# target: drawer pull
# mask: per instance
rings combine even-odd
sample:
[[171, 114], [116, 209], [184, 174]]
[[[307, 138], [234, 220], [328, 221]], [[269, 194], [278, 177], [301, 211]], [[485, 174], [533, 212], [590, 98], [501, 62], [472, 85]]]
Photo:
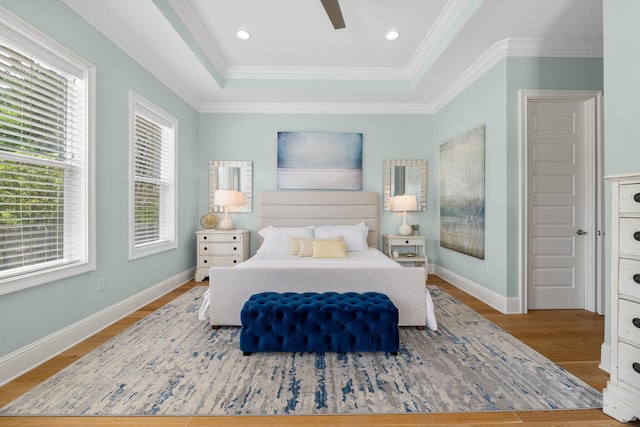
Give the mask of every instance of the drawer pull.
[[638, 317], [632, 319], [632, 322], [635, 327], [640, 328], [640, 318], [636, 318]]
[[409, 244], [409, 240], [407, 240], [406, 239], [405, 244]]
[[233, 240], [237, 240], [237, 236], [233, 236]]
[[207, 235], [203, 236], [203, 240], [207, 240], [207, 236], [205, 236]]
[[203, 260], [204, 265], [205, 264], [209, 261], [205, 259], [206, 260]]
[[234, 247], [233, 250], [236, 251], [237, 249], [237, 247]]
[[208, 250], [208, 247], [204, 246], [206, 247], [203, 247], [203, 250], [206, 251]]
[[640, 193], [636, 193], [633, 198], [634, 198], [634, 201], [640, 203]]
[[640, 363], [636, 362], [635, 361], [632, 365], [633, 370], [638, 373], [640, 373]]
[[237, 260], [234, 259], [233, 262], [235, 265], [237, 262]]
[[633, 277], [633, 281], [639, 284], [640, 284], [640, 274], [634, 274]]
[[640, 231], [636, 231], [633, 235], [633, 236], [636, 241], [640, 241]]

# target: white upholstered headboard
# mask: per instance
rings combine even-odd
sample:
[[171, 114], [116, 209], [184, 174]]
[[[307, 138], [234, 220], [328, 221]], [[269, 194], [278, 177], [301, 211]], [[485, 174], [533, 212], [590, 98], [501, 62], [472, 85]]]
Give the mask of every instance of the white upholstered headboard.
[[369, 228], [368, 245], [377, 249], [379, 236], [379, 196], [377, 192], [360, 191], [356, 192], [348, 191], [335, 192], [331, 191], [305, 192], [291, 191], [259, 192], [258, 225], [259, 229], [270, 226], [280, 226], [337, 225], [354, 225], [364, 221]]

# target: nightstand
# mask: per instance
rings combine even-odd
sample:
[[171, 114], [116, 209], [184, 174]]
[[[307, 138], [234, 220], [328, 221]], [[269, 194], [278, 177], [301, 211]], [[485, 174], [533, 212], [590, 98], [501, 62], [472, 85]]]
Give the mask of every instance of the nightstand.
[[[383, 235], [383, 249], [385, 254], [398, 263], [405, 264], [411, 263], [415, 266], [427, 266], [427, 258], [425, 250], [426, 242], [426, 237], [418, 235], [410, 235], [406, 236], [398, 235], [387, 235]], [[398, 257], [393, 256], [394, 251], [398, 251]]]
[[197, 268], [194, 277], [194, 281], [203, 281], [205, 277], [209, 277], [209, 268], [214, 266], [221, 267], [232, 267], [244, 261], [249, 258], [249, 230], [235, 229], [237, 230], [201, 230], [196, 232], [197, 238]]

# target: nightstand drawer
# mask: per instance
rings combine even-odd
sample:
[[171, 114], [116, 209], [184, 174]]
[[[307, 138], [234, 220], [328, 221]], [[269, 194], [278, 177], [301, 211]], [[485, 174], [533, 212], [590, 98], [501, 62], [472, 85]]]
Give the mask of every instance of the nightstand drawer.
[[640, 255], [640, 218], [627, 218], [623, 217], [619, 219], [619, 250], [620, 254], [631, 254], [636, 256]]
[[202, 233], [198, 235], [198, 242], [240, 242], [242, 239], [242, 233], [212, 233], [210, 234]]
[[640, 347], [640, 303], [633, 302], [628, 300], [620, 299], [619, 302], [619, 334], [620, 338]]
[[618, 380], [640, 391], [640, 348], [622, 342], [618, 342]]
[[625, 295], [640, 299], [640, 261], [621, 258], [619, 260], [619, 275], [618, 279], [619, 293]]
[[216, 255], [232, 255], [240, 253], [242, 249], [240, 242], [228, 242], [223, 243], [217, 242], [209, 242], [205, 243], [199, 243], [199, 254], [211, 256]]
[[199, 268], [222, 267], [232, 267], [238, 264], [242, 261], [240, 255], [235, 256], [203, 256], [199, 257]]
[[640, 213], [640, 184], [625, 184], [619, 186], [619, 211], [622, 213]]
[[390, 238], [389, 241], [389, 245], [394, 246], [422, 246], [424, 243], [424, 239], [420, 238], [412, 238], [409, 237], [405, 238]]

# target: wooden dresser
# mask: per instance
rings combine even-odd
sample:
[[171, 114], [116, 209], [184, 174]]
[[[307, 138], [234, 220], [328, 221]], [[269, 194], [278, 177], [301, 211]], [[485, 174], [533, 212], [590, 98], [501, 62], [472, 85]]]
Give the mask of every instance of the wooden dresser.
[[603, 393], [603, 411], [620, 421], [626, 422], [640, 417], [640, 173], [607, 177], [612, 183], [611, 267], [610, 318], [611, 362], [610, 379]]
[[236, 229], [227, 231], [219, 230], [201, 230], [196, 232], [197, 238], [197, 268], [194, 277], [194, 281], [200, 281], [209, 276], [209, 268], [214, 266], [219, 267], [232, 267], [248, 259], [249, 257], [249, 230]]

